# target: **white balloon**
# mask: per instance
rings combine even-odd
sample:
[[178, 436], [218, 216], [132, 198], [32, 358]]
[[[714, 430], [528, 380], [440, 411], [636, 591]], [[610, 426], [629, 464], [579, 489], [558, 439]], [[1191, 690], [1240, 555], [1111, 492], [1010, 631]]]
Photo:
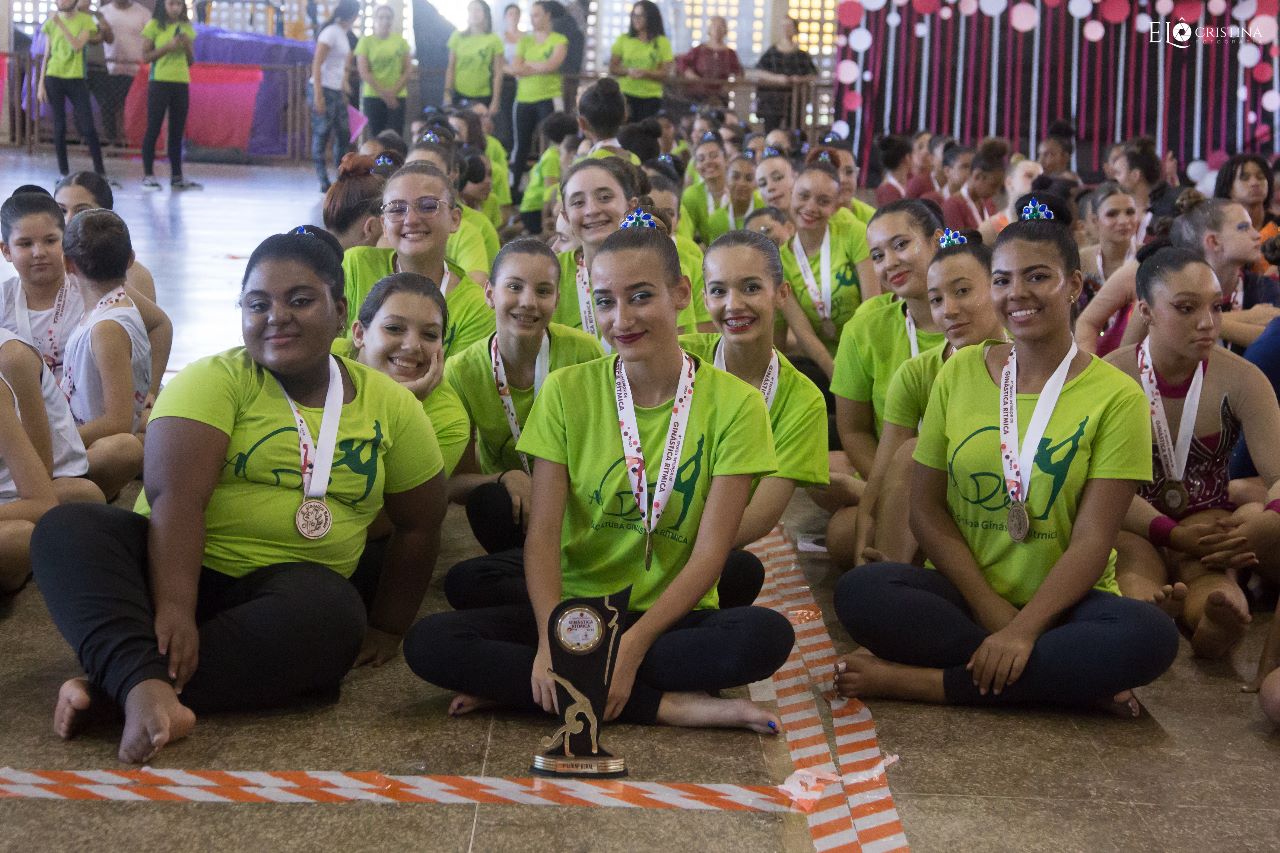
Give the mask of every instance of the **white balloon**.
[[1135, 19], [1135, 28], [1138, 33], [1149, 33], [1151, 29], [1152, 21], [1151, 17], [1145, 13], [1139, 13]]
[[1238, 55], [1238, 60], [1240, 65], [1245, 68], [1251, 68], [1258, 64], [1261, 59], [1261, 49], [1256, 45], [1251, 42], [1247, 42], [1241, 46]]
[[1257, 4], [1256, 0], [1240, 0], [1232, 9], [1230, 14], [1235, 20], [1243, 22], [1248, 20], [1255, 15], [1257, 8]]
[[914, 31], [916, 38], [923, 38], [928, 35], [929, 29], [928, 24], [923, 21], [918, 21], [915, 26]]
[[901, 15], [896, 11], [891, 11], [886, 17], [886, 22], [891, 28], [895, 28], [901, 24]]
[[1226, 12], [1227, 6], [1226, 0], [1208, 0], [1207, 9], [1210, 15], [1215, 16], [1221, 16]]
[[[1074, 18], [1082, 20], [1088, 17], [1093, 12], [1093, 4], [1088, 0], [1069, 0], [1068, 7], [1069, 14]], [[1173, 0], [1169, 0], [1171, 7]]]
[[850, 129], [848, 122], [844, 120], [839, 120], [834, 122], [831, 128], [831, 131], [845, 139], [847, 139], [849, 135]]
[[852, 60], [843, 60], [837, 64], [836, 71], [836, 77], [840, 83], [848, 85], [854, 82], [860, 74], [860, 70], [858, 64]]
[[1157, 14], [1166, 17], [1170, 15], [1174, 8], [1173, 0], [1157, 0], [1155, 7]]
[[1259, 101], [1263, 109], [1273, 113], [1280, 112], [1280, 90], [1271, 90], [1264, 93]]
[[993, 17], [1003, 13], [1006, 9], [1008, 4], [1006, 0], [979, 0], [979, 7], [983, 14]]
[[1258, 120], [1258, 114], [1254, 111], [1250, 111], [1247, 115], [1247, 121], [1250, 123], [1256, 123]]
[[1195, 184], [1195, 189], [1207, 197], [1212, 197], [1216, 187], [1218, 170], [1214, 170], [1206, 173], [1204, 177]]
[[888, 0], [865, 0], [862, 3], [863, 8], [867, 11], [878, 11], [887, 5]]
[[872, 44], [872, 36], [868, 29], [864, 27], [860, 27], [851, 31], [848, 38], [848, 44], [851, 49], [857, 52], [862, 52], [867, 50]]
[[847, 45], [847, 37], [843, 34], [836, 37], [836, 45], [842, 48]]
[[872, 72], [868, 71], [864, 71], [862, 76], [864, 81], [871, 81], [873, 78]]
[[1188, 164], [1186, 169], [1187, 175], [1193, 183], [1197, 183], [1203, 179], [1209, 170], [1207, 162], [1203, 160], [1194, 160]]
[[1248, 97], [1248, 89], [1247, 85], [1241, 85], [1237, 90], [1237, 96], [1238, 100], [1242, 101], [1247, 101]]

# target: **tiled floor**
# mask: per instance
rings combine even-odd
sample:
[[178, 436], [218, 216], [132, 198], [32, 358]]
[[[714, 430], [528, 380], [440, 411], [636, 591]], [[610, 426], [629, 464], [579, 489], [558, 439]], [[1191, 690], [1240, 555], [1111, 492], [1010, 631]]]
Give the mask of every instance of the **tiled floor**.
[[[1253, 697], [1238, 694], [1237, 684], [1255, 663], [1268, 617], [1260, 616], [1231, 663], [1206, 666], [1193, 662], [1184, 650], [1171, 672], [1140, 693], [1149, 715], [1137, 721], [1039, 711], [997, 712], [926, 707], [892, 702], [871, 703], [884, 750], [902, 757], [888, 775], [909, 840], [916, 851], [1280, 850], [1280, 736], [1266, 724]], [[146, 805], [0, 800], [0, 850], [134, 850], [297, 849], [487, 851], [532, 850], [812, 850], [803, 820], [797, 817], [642, 810], [551, 809], [519, 806], [426, 806]], [[449, 696], [416, 680], [401, 662], [351, 674], [338, 704], [268, 714], [221, 715], [201, 720], [193, 737], [161, 754], [159, 766], [201, 769], [308, 769], [524, 776], [537, 739], [549, 731], [550, 721], [502, 713], [450, 719], [444, 715]], [[137, 163], [115, 163], [111, 172], [130, 178], [116, 206], [132, 227], [138, 255], [156, 273], [161, 303], [175, 320], [174, 366], [239, 342], [234, 302], [244, 259], [263, 235], [318, 218], [318, 197], [307, 169], [190, 166], [191, 176], [206, 183], [204, 193], [143, 195]], [[59, 682], [76, 672], [74, 659], [51, 625], [37, 589], [29, 588], [0, 607], [0, 767], [101, 769], [115, 767], [116, 726], [103, 725], [66, 744], [49, 732], [51, 703]], [[616, 726], [606, 730], [607, 745], [627, 758], [641, 780], [776, 784], [789, 772], [785, 748], [779, 741], [741, 732], [666, 730]], [[50, 182], [50, 163], [0, 151], [0, 197], [22, 182]], [[456, 507], [448, 517], [441, 567], [478, 552]], [[806, 556], [803, 566], [828, 614], [834, 579], [823, 560]], [[786, 519], [795, 531], [817, 529], [822, 521], [806, 497], [797, 497]], [[423, 611], [445, 607], [436, 582]], [[838, 647], [848, 646], [840, 627], [827, 617]]]

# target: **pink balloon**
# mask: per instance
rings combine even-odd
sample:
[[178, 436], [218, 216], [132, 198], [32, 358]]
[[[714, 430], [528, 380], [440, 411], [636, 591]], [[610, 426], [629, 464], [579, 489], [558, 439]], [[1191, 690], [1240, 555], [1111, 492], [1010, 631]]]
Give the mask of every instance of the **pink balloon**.
[[1258, 0], [1256, 12], [1261, 16], [1270, 16], [1275, 17], [1280, 11], [1280, 0]]
[[1099, 42], [1105, 37], [1105, 27], [1100, 21], [1093, 20], [1087, 22], [1083, 27], [1082, 32], [1086, 40], [1093, 42]]
[[863, 18], [864, 12], [862, 5], [854, 0], [846, 0], [846, 2], [841, 2], [837, 8], [838, 19], [843, 28], [850, 29], [857, 27], [861, 22]]
[[1264, 84], [1269, 82], [1272, 77], [1272, 66], [1266, 63], [1260, 63], [1251, 68], [1251, 73], [1254, 80], [1258, 83]]
[[1131, 10], [1129, 0], [1103, 0], [1100, 6], [1101, 16], [1107, 23], [1118, 24], [1128, 20]]
[[1277, 19], [1274, 15], [1267, 16], [1259, 15], [1248, 24], [1248, 29], [1252, 37], [1255, 37], [1258, 44], [1276, 44], [1278, 34]]
[[1172, 16], [1175, 19], [1180, 17], [1191, 23], [1194, 26], [1204, 8], [1205, 4], [1200, 0], [1175, 0]]
[[934, 14], [941, 8], [941, 0], [912, 0], [913, 7], [918, 14]]
[[1034, 6], [1026, 2], [1019, 2], [1010, 9], [1010, 25], [1014, 30], [1024, 33], [1030, 32], [1038, 26], [1039, 19]]
[[1226, 0], [1210, 0], [1207, 4], [1207, 8], [1209, 15], [1217, 17], [1226, 13], [1227, 7]]
[[978, 10], [978, 0], [959, 0], [958, 7], [961, 14], [965, 16], [973, 16]]
[[860, 92], [850, 90], [845, 93], [844, 98], [844, 106], [846, 110], [853, 111], [859, 110], [862, 105], [862, 96]]

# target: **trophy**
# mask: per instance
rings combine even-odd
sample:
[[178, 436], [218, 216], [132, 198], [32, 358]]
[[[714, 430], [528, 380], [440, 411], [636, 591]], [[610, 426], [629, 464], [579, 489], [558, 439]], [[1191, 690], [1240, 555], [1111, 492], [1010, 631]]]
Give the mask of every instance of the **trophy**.
[[628, 604], [631, 586], [619, 592], [600, 598], [574, 598], [560, 603], [552, 612], [549, 625], [552, 665], [550, 674], [555, 683], [563, 723], [551, 736], [541, 739], [542, 752], [533, 757], [533, 772], [545, 776], [608, 778], [626, 776], [625, 759], [610, 754], [600, 746], [600, 729], [622, 629], [621, 620]]

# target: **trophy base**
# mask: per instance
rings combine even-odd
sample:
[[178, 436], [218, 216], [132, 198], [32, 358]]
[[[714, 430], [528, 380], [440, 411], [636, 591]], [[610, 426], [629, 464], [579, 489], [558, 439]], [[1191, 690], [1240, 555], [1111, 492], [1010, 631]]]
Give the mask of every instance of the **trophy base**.
[[619, 778], [627, 775], [625, 759], [604, 753], [594, 756], [569, 756], [542, 753], [534, 755], [531, 771], [538, 775], [559, 777]]

